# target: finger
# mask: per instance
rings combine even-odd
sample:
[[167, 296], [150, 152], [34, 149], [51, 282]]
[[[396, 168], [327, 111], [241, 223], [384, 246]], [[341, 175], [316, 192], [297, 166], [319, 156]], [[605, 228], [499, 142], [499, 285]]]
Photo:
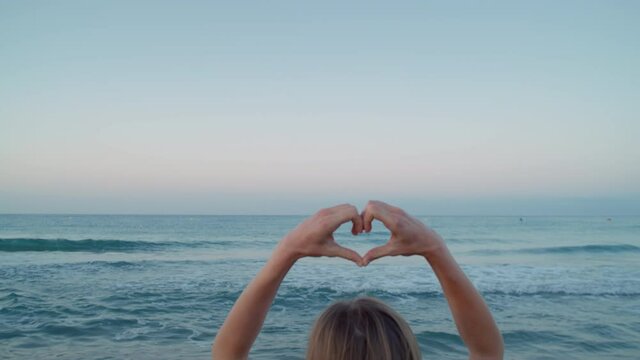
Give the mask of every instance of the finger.
[[340, 257], [354, 262], [359, 266], [363, 266], [363, 259], [358, 253], [353, 250], [346, 248], [334, 243], [330, 248], [327, 255], [330, 256]]
[[345, 204], [336, 208], [336, 221], [338, 222], [338, 226], [349, 221], [353, 222], [352, 230], [352, 234], [356, 235], [362, 232], [363, 226], [363, 221], [354, 205]]
[[368, 265], [370, 262], [382, 257], [390, 255], [392, 252], [392, 248], [391, 246], [388, 242], [387, 244], [373, 248], [368, 251], [363, 258], [363, 260], [364, 266]]
[[380, 220], [388, 228], [392, 227], [392, 220], [390, 212], [392, 208], [391, 206], [385, 203], [378, 201], [369, 201], [364, 210], [362, 216], [366, 233], [372, 231], [372, 221], [375, 219]]
[[362, 218], [355, 208], [354, 207], [354, 212], [352, 215], [351, 220], [353, 224], [352, 229], [352, 235], [356, 235], [362, 232], [364, 228], [364, 224]]
[[361, 216], [364, 226], [364, 231], [368, 233], [371, 232], [372, 228], [372, 222], [374, 219], [373, 213], [364, 209], [361, 215]]

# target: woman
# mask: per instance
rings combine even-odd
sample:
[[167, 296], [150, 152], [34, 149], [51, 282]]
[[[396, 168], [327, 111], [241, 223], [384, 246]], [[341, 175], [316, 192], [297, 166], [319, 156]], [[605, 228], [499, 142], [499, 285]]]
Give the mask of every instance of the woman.
[[[322, 210], [306, 220], [283, 238], [264, 267], [239, 297], [217, 335], [212, 348], [212, 355], [214, 360], [234, 360], [247, 358], [251, 347], [261, 328], [269, 308], [284, 277], [296, 261], [307, 256], [316, 257], [320, 256], [341, 257], [363, 266], [383, 256], [414, 255], [423, 256], [434, 271], [441, 285], [461, 337], [468, 349], [470, 359], [503, 359], [503, 343], [501, 335], [486, 304], [451, 255], [441, 237], [434, 231], [400, 209], [378, 201], [370, 201], [360, 215], [352, 205], [342, 205]], [[320, 360], [381, 359], [421, 359], [420, 351], [414, 335], [405, 321], [396, 313], [382, 302], [369, 298], [361, 298], [337, 303], [329, 307], [317, 320], [310, 337], [306, 359]], [[392, 233], [387, 244], [369, 250], [363, 258], [354, 251], [340, 246], [334, 241], [333, 233], [340, 225], [349, 221], [353, 222], [352, 233], [370, 232], [374, 218], [382, 222]]]

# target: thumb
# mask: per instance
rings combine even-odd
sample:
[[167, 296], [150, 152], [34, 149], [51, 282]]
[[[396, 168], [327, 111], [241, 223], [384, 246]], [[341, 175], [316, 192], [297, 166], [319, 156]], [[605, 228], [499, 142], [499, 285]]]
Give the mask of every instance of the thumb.
[[368, 251], [363, 258], [363, 260], [364, 266], [368, 265], [370, 262], [379, 258], [390, 255], [392, 251], [392, 247], [388, 242], [387, 244], [373, 248]]
[[330, 246], [329, 250], [327, 255], [329, 256], [340, 257], [352, 261], [358, 265], [362, 267], [363, 261], [362, 257], [358, 253], [353, 250], [346, 248], [334, 243], [334, 245]]

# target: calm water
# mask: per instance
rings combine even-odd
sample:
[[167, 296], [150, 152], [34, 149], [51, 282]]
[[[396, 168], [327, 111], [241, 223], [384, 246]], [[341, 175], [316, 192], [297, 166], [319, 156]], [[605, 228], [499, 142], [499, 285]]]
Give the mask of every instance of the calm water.
[[[235, 299], [261, 267], [280, 238], [303, 219], [299, 217], [235, 216], [42, 216], [0, 215], [0, 359], [122, 359], [207, 359], [210, 355], [210, 344]], [[640, 359], [640, 217], [603, 218], [599, 217], [505, 217], [427, 217], [423, 219], [443, 235], [453, 253], [487, 301], [505, 337], [506, 359]], [[408, 321], [417, 335], [426, 359], [464, 359], [466, 355], [439, 286], [423, 259], [413, 258], [382, 259], [363, 269], [340, 259], [305, 259], [296, 264], [283, 283], [251, 355], [257, 359], [303, 359], [307, 333], [316, 315], [332, 301], [362, 295], [376, 296], [396, 308]], [[386, 241], [388, 234], [380, 225], [370, 234], [352, 237], [346, 225], [337, 232], [338, 241], [360, 252]]]

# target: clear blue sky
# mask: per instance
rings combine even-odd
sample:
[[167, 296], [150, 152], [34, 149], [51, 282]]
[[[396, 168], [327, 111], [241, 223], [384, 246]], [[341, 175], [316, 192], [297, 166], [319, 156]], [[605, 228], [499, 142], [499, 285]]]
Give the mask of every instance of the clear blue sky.
[[423, 214], [640, 214], [640, 1], [405, 1], [319, 1], [81, 1], [0, 1], [0, 213], [309, 213], [319, 207], [347, 201], [362, 205], [368, 198], [384, 199]]

